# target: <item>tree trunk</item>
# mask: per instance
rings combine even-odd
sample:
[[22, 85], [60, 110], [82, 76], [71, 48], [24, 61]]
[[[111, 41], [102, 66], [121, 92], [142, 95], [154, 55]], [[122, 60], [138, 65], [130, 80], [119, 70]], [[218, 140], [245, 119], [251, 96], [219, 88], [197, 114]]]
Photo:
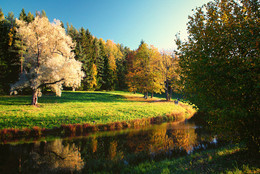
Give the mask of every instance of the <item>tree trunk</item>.
[[169, 101], [169, 87], [168, 80], [166, 80], [166, 100]]
[[172, 96], [172, 91], [173, 93], [172, 88], [170, 88], [170, 95], [169, 100], [171, 100]]
[[151, 94], [151, 98], [153, 98], [153, 93], [154, 95], [153, 91]]
[[32, 105], [36, 106], [38, 102], [38, 94], [37, 90], [33, 90], [32, 100], [31, 105]]
[[148, 92], [145, 92], [144, 94], [144, 98], [147, 99], [148, 97]]

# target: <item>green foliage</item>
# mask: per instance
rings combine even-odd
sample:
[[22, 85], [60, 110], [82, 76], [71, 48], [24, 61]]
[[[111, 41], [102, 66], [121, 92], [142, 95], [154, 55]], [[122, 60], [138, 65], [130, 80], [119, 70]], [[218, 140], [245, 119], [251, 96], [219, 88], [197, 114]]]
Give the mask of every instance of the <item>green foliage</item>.
[[31, 106], [30, 101], [31, 96], [0, 96], [0, 129], [7, 128], [23, 128], [37, 126], [43, 128], [51, 128], [58, 127], [64, 124], [88, 123], [93, 124], [93, 120], [97, 124], [121, 121], [127, 121], [158, 116], [164, 116], [170, 113], [182, 113], [183, 116], [189, 116], [188, 111], [192, 108], [173, 104], [172, 102], [153, 102], [135, 101], [126, 99], [127, 96], [133, 97], [142, 98], [140, 94], [136, 94], [136, 95], [125, 92], [116, 91], [114, 92], [64, 92], [61, 98], [53, 95], [43, 95], [39, 100], [39, 107]]
[[0, 75], [0, 93], [9, 93], [10, 84], [14, 83], [18, 78], [19, 72], [19, 68], [20, 62], [19, 57], [16, 51], [15, 52], [16, 49], [14, 43], [15, 36], [16, 34], [15, 29], [15, 25], [14, 21], [15, 21], [13, 13], [8, 13], [8, 15], [5, 20], [3, 14], [1, 10], [0, 12], [0, 18], [3, 20], [0, 20], [0, 70], [1, 68]]
[[34, 19], [34, 15], [30, 12], [28, 12], [26, 19], [27, 22], [29, 23], [33, 21]]
[[139, 47], [136, 51], [132, 52], [130, 52], [128, 58], [127, 56], [128, 69], [127, 78], [129, 91], [134, 91], [134, 92], [138, 91], [144, 93], [146, 99], [149, 92], [153, 94], [154, 93], [159, 93], [164, 92], [164, 80], [163, 73], [161, 69], [161, 61], [162, 63], [161, 55], [158, 50], [158, 49], [152, 46], [149, 47], [148, 44], [144, 43], [144, 41], [141, 41], [141, 43]]
[[234, 141], [243, 141], [247, 142], [248, 146], [252, 146], [252, 150], [259, 151], [259, 79], [259, 9], [259, 1], [255, 0], [233, 1], [222, 0], [208, 3], [208, 4], [196, 9], [194, 15], [189, 17], [188, 30], [188, 41], [182, 42], [178, 38], [176, 42], [178, 46], [179, 52], [181, 72], [181, 81], [184, 87], [183, 91], [190, 102], [194, 103], [202, 112], [208, 113], [205, 118], [208, 122], [210, 126], [224, 138], [231, 139]]
[[27, 21], [26, 20], [27, 16], [24, 8], [23, 8], [19, 16], [19, 20]]

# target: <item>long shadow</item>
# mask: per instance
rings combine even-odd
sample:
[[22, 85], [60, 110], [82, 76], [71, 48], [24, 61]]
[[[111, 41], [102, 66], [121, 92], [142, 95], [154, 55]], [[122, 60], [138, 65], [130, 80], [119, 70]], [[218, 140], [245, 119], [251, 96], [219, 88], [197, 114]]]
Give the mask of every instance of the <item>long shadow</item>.
[[0, 105], [29, 105], [31, 102], [31, 96], [27, 95], [21, 95], [19, 96], [0, 96]]
[[[44, 95], [38, 99], [39, 103], [59, 103], [78, 102], [82, 103], [105, 102], [133, 102], [126, 100], [124, 96], [119, 95], [106, 93], [98, 92], [92, 92], [94, 93], [88, 92], [63, 92], [61, 97], [54, 96], [56, 95], [54, 94], [50, 94]], [[25, 95], [23, 96], [0, 96], [0, 105], [29, 105], [31, 101], [31, 96], [29, 95]]]

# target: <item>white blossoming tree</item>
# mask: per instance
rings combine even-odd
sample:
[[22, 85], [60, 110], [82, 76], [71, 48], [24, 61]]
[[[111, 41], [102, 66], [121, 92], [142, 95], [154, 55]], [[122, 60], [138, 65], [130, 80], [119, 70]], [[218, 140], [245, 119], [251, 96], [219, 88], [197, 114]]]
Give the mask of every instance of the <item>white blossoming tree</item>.
[[55, 20], [51, 24], [48, 19], [49, 18], [37, 16], [34, 21], [29, 24], [23, 21], [16, 19], [17, 26], [17, 33], [19, 37], [23, 40], [27, 48], [25, 56], [24, 65], [24, 71], [21, 75], [19, 81], [11, 86], [10, 94], [15, 94], [17, 90], [20, 90], [26, 87], [30, 87], [33, 91], [32, 101], [32, 105], [36, 105], [38, 99], [41, 95], [41, 89], [43, 86], [47, 86], [51, 88], [56, 94], [56, 95], [61, 96], [62, 87], [63, 85], [74, 88], [79, 86], [84, 75], [83, 71], [81, 69], [82, 63], [74, 59], [74, 53], [71, 51], [74, 46], [71, 38], [66, 34], [65, 29], [61, 27], [61, 24], [59, 20]]

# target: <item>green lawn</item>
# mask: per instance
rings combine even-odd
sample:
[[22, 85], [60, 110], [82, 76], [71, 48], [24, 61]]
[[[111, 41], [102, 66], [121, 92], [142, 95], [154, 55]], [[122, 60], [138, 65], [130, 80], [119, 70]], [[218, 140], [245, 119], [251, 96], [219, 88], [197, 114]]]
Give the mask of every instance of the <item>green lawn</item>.
[[[88, 123], [93, 124], [102, 124], [120, 121], [127, 121], [135, 119], [159, 116], [164, 116], [171, 113], [183, 113], [184, 116], [189, 116], [187, 111], [194, 112], [191, 106], [180, 105], [176, 105], [172, 102], [152, 101], [151, 99], [145, 100], [143, 99], [141, 94], [133, 94], [126, 92], [119, 91], [105, 92], [72, 92], [66, 91], [68, 92], [63, 92], [61, 97], [57, 97], [53, 95], [43, 95], [39, 100], [39, 106], [37, 107], [30, 105], [31, 100], [31, 96], [0, 96], [0, 129], [9, 128], [31, 128], [35, 126], [43, 128], [49, 128], [58, 127], [64, 124]], [[159, 98], [155, 98], [152, 100], [159, 100]]]

